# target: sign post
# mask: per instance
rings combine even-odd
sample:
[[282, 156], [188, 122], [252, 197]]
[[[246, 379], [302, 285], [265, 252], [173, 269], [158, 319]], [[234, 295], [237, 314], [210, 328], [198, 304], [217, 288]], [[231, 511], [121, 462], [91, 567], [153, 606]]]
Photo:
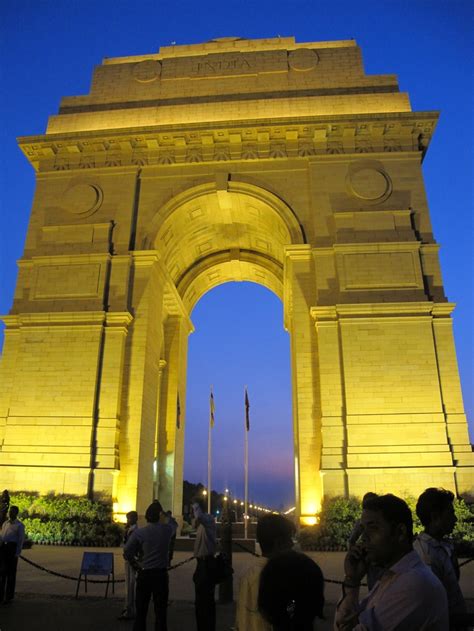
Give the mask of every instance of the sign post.
[[78, 579], [75, 598], [78, 598], [79, 589], [82, 578], [84, 576], [85, 589], [85, 593], [87, 593], [87, 580], [88, 576], [107, 576], [107, 581], [106, 585], [105, 598], [107, 598], [110, 580], [112, 577], [112, 593], [114, 593], [114, 585], [115, 581], [114, 568], [114, 557], [113, 553], [108, 553], [84, 552], [80, 572]]

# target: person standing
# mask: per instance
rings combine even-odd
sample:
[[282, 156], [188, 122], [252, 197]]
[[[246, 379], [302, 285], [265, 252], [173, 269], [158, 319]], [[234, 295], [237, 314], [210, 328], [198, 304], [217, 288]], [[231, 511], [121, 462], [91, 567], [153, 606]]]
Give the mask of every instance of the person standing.
[[[175, 530], [175, 525], [164, 516], [161, 504], [155, 500], [147, 509], [145, 515], [147, 526], [135, 530], [127, 541], [124, 550], [124, 557], [137, 573], [136, 584], [136, 614], [133, 631], [146, 631], [146, 619], [151, 595], [153, 598], [155, 617], [155, 631], [167, 631], [167, 611], [169, 588], [167, 566], [168, 568], [169, 548], [170, 542]], [[141, 549], [143, 557], [140, 565], [136, 559]]]
[[273, 631], [314, 631], [314, 618], [323, 618], [324, 594], [324, 580], [322, 572], [318, 565], [309, 557], [302, 553], [291, 550], [287, 550], [270, 558], [260, 574], [258, 594], [258, 609]]
[[0, 550], [1, 557], [0, 561], [4, 567], [4, 572], [0, 578], [0, 602], [7, 604], [11, 603], [14, 599], [18, 558], [21, 553], [25, 537], [25, 531], [23, 523], [17, 518], [19, 511], [18, 506], [11, 506], [9, 510], [9, 519], [3, 523], [0, 534], [1, 546]]
[[176, 535], [178, 528], [178, 524], [172, 514], [171, 510], [166, 510], [165, 516], [169, 522], [172, 524], [175, 529], [175, 532], [171, 539], [169, 549], [169, 554], [168, 565], [170, 568], [174, 554], [174, 550], [176, 542]]
[[269, 559], [291, 549], [293, 545], [293, 537], [295, 530], [294, 524], [281, 515], [268, 514], [259, 519], [257, 524], [256, 537], [262, 552], [262, 556], [256, 559], [254, 565], [247, 570], [240, 580], [236, 612], [236, 619], [235, 630], [240, 631], [272, 631], [272, 625], [264, 619], [258, 609], [258, 595], [261, 574]]
[[[135, 602], [136, 580], [135, 571], [126, 558], [124, 562], [125, 576], [125, 605], [124, 609], [119, 617], [119, 620], [127, 620], [135, 618]], [[131, 511], [126, 514], [126, 521], [127, 519], [124, 535], [123, 544], [126, 545], [131, 535], [138, 527], [138, 515], [136, 511]]]
[[196, 531], [196, 538], [194, 548], [194, 556], [197, 561], [196, 569], [193, 576], [195, 587], [195, 612], [197, 627], [197, 631], [215, 631], [216, 625], [215, 592], [215, 583], [213, 574], [214, 564], [214, 557], [216, 550], [216, 524], [213, 516], [205, 512], [205, 505], [203, 499], [196, 499], [192, 505], [194, 515]]
[[[374, 586], [384, 572], [384, 568], [378, 566], [372, 563], [368, 563], [367, 568], [367, 584], [370, 591]], [[363, 528], [360, 517], [354, 524], [348, 540], [348, 549], [357, 544], [363, 533]], [[367, 492], [362, 499], [362, 509], [364, 509], [365, 503], [377, 497], [377, 494], [373, 492]]]
[[[344, 562], [345, 577], [342, 587], [343, 594], [337, 606], [333, 631], [349, 631], [356, 630], [375, 631], [393, 629], [408, 631], [445, 631], [449, 628], [447, 598], [442, 585], [438, 579], [423, 563], [413, 548], [413, 526], [411, 510], [403, 500], [389, 493], [365, 501], [361, 519], [363, 530], [362, 541], [350, 547]], [[385, 571], [365, 599], [359, 602], [360, 581], [366, 573], [368, 562], [384, 567]]]
[[10, 497], [9, 493], [6, 488], [2, 493], [0, 497], [0, 528], [7, 519], [10, 503]]
[[453, 505], [454, 495], [450, 490], [434, 488], [428, 488], [419, 496], [416, 507], [416, 512], [425, 530], [416, 537], [413, 546], [423, 562], [430, 567], [434, 574], [438, 577], [446, 591], [448, 605], [451, 630], [465, 630], [473, 624], [473, 616], [468, 614], [464, 598], [459, 585], [460, 572], [453, 545], [446, 537], [451, 534], [457, 521]]

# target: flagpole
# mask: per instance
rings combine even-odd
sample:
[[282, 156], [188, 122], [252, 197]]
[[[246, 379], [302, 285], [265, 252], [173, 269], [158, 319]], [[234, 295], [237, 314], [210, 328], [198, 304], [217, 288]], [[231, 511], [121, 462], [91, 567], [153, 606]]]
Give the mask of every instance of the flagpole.
[[207, 496], [207, 512], [210, 513], [211, 511], [211, 460], [212, 450], [211, 429], [211, 425], [209, 422], [208, 439], [208, 473]]
[[211, 385], [210, 404], [210, 410], [208, 430], [208, 473], [207, 496], [207, 511], [210, 515], [211, 511], [211, 473], [212, 451], [212, 428], [214, 420], [214, 413], [213, 390]]
[[247, 387], [245, 387], [245, 406], [246, 408], [245, 413], [244, 432], [245, 436], [244, 447], [244, 472], [245, 478], [244, 501], [244, 537], [246, 541], [248, 537], [248, 433], [249, 429], [248, 418], [248, 402]]

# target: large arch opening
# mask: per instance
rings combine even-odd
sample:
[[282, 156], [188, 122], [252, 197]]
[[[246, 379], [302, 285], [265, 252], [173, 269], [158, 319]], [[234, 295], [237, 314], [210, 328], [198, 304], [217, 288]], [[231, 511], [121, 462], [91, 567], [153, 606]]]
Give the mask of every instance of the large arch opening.
[[196, 329], [189, 341], [188, 360], [184, 477], [191, 482], [201, 482], [207, 486], [207, 462], [209, 411], [209, 388], [213, 386], [215, 402], [215, 423], [212, 433], [212, 488], [219, 491], [229, 489], [234, 497], [244, 498], [244, 441], [245, 427], [244, 386], [248, 387], [250, 404], [249, 459], [249, 502], [268, 505], [280, 509], [293, 507], [295, 495], [289, 335], [284, 331], [282, 302], [274, 293], [254, 283], [227, 283], [214, 289], [199, 300], [191, 315]]
[[[298, 431], [294, 411], [295, 381], [291, 387], [290, 370], [294, 369], [289, 337], [283, 330], [284, 315], [289, 303], [285, 276], [287, 247], [306, 247], [304, 233], [293, 211], [277, 195], [251, 184], [232, 181], [218, 174], [215, 181], [197, 186], [178, 195], [158, 209], [143, 246], [159, 253], [160, 264], [172, 293], [171, 302], [180, 302], [178, 318], [200, 318], [201, 307], [223, 294], [235, 292], [235, 287], [252, 287], [273, 299], [273, 311], [274, 335], [251, 361], [258, 368], [254, 374], [233, 375], [223, 349], [224, 342], [214, 346], [219, 352], [219, 361], [226, 369], [193, 375], [193, 339], [189, 341], [192, 355], [188, 355], [191, 371], [187, 376], [186, 355], [167, 355], [164, 384], [168, 394], [167, 427], [166, 451], [161, 451], [158, 478], [165, 479], [164, 497], [173, 485], [173, 504], [178, 506], [179, 480], [183, 473], [185, 431], [174, 437], [171, 387], [176, 386], [176, 392], [184, 401], [187, 388], [197, 384], [199, 403], [187, 396], [190, 407], [185, 413], [187, 420], [197, 416], [198, 437], [187, 439], [187, 462], [196, 440], [201, 470], [194, 471], [192, 482], [207, 481], [207, 432], [209, 417], [209, 387], [214, 386], [216, 401], [229, 403], [218, 413], [222, 426], [215, 430], [217, 443], [214, 452], [214, 464], [217, 475], [212, 485], [214, 489], [233, 487], [236, 493], [243, 495], [243, 454], [239, 444], [243, 443], [243, 389], [246, 384], [253, 399], [252, 414], [261, 429], [249, 448], [249, 464], [253, 461], [253, 482], [249, 488], [253, 500], [270, 502], [277, 507], [298, 504], [300, 483]], [[269, 437], [278, 436], [271, 422], [276, 412], [272, 402], [272, 384], [259, 390], [258, 382], [272, 379], [267, 365], [273, 346], [285, 368], [274, 381], [284, 380], [287, 385], [279, 388], [287, 397], [280, 407], [280, 423], [286, 428], [273, 451]], [[239, 321], [238, 309], [222, 303], [218, 320], [225, 341], [230, 343], [238, 330], [245, 336]], [[251, 319], [261, 315], [257, 306], [263, 301], [261, 297], [248, 300], [247, 313], [253, 336], [263, 339], [270, 329], [263, 323], [261, 327]], [[196, 358], [205, 358], [213, 346], [212, 335]], [[266, 458], [258, 458], [258, 449], [265, 450]], [[279, 351], [278, 337], [287, 349]], [[207, 326], [202, 326], [204, 340]], [[216, 293], [206, 294], [216, 287]], [[223, 430], [221, 446], [219, 436]]]

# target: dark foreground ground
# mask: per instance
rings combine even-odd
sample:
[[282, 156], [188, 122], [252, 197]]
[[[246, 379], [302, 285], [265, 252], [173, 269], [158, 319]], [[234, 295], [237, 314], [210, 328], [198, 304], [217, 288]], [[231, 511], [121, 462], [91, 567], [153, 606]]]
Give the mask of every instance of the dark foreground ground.
[[[105, 599], [105, 585], [89, 585], [88, 593], [81, 587], [79, 598], [75, 600], [76, 581], [57, 577], [35, 568], [20, 559], [18, 571], [16, 599], [11, 605], [0, 607], [0, 631], [117, 631], [132, 631], [132, 622], [116, 620], [123, 607], [123, 583], [117, 583], [114, 594]], [[170, 595], [171, 603], [168, 611], [169, 631], [193, 631], [195, 627], [194, 619], [192, 574], [194, 569], [194, 562], [190, 562], [170, 572]], [[53, 546], [35, 546], [30, 550], [24, 551], [24, 556], [49, 569], [73, 577], [78, 577], [84, 548]], [[343, 553], [316, 553], [309, 553], [320, 565], [326, 578], [336, 580], [341, 580]], [[340, 586], [327, 582], [325, 593], [327, 603], [325, 612], [326, 620], [317, 622], [314, 628], [320, 631], [329, 631], [332, 627], [335, 604], [340, 594]], [[474, 561], [463, 568], [461, 583], [470, 610], [474, 610]], [[217, 606], [217, 631], [230, 631], [234, 623], [235, 603]], [[240, 553], [234, 555], [234, 597], [236, 596], [239, 578], [254, 561], [250, 554]], [[120, 548], [102, 550], [114, 553], [117, 580], [123, 578], [123, 565]], [[175, 564], [191, 556], [186, 552], [178, 552], [175, 556]], [[153, 616], [150, 610], [148, 629], [153, 630]]]

